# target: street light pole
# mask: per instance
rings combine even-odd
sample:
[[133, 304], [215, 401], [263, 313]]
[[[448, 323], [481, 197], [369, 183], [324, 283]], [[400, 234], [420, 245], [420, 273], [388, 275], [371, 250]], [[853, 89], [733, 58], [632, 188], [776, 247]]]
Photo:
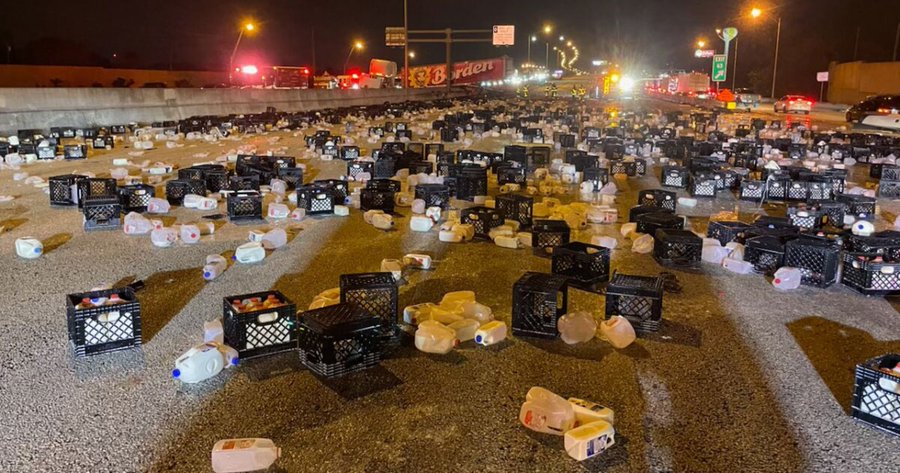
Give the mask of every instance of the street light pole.
[[346, 74], [348, 65], [353, 52], [355, 50], [356, 46], [355, 44], [351, 46], [351, 47], [344, 65], [343, 70], [344, 74]]
[[531, 61], [531, 39], [529, 36], [529, 39], [527, 43], [528, 44], [527, 51], [527, 63], [530, 63]]
[[546, 68], [549, 72], [549, 42], [546, 42], [545, 44], [546, 48], [545, 66], [545, 70]]
[[776, 41], [775, 50], [771, 91], [771, 95], [770, 98], [775, 99], [775, 92], [777, 73], [777, 69], [779, 53], [780, 39], [781, 21], [781, 17], [779, 16], [777, 23]]
[[408, 52], [409, 44], [408, 19], [408, 0], [404, 0], [404, 8], [403, 12], [404, 18], [404, 66], [403, 75], [404, 73], [403, 84], [405, 97], [405, 101], [409, 102], [409, 78], [410, 74], [409, 67], [409, 50]]
[[894, 46], [892, 59], [893, 61], [897, 61], [898, 53], [898, 46], [900, 46], [900, 22], [898, 22], [896, 33]]
[[734, 63], [732, 81], [732, 92], [736, 87], [737, 66], [738, 52], [738, 42], [739, 38], [735, 38], [734, 59]]
[[244, 31], [244, 26], [240, 30], [239, 35], [232, 51], [229, 62], [229, 82], [233, 73], [234, 67], [233, 65], [235, 56], [241, 41]]

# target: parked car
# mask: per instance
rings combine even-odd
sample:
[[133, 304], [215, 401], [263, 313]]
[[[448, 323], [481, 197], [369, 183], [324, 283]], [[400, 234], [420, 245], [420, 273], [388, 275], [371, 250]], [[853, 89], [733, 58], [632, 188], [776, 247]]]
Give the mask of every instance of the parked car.
[[865, 118], [871, 115], [883, 115], [887, 116], [900, 114], [900, 96], [894, 95], [882, 95], [878, 96], [872, 96], [850, 107], [846, 113], [846, 121], [853, 123], [862, 123]]
[[740, 108], [746, 108], [748, 112], [753, 108], [759, 106], [761, 99], [760, 95], [747, 88], [738, 88], [734, 91], [737, 107]]
[[777, 113], [781, 112], [784, 113], [800, 112], [808, 115], [810, 112], [814, 102], [813, 100], [803, 96], [797, 95], [786, 95], [774, 103], [774, 112]]

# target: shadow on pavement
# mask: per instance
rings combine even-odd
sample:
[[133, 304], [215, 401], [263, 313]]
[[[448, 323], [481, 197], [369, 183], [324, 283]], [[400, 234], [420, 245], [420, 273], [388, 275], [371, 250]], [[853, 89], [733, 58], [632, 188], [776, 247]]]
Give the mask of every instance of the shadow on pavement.
[[873, 357], [887, 353], [900, 351], [900, 340], [886, 341], [876, 340], [867, 332], [819, 317], [807, 317], [788, 324], [787, 327], [837, 401], [847, 414], [849, 414], [853, 391], [856, 365]]
[[141, 316], [143, 343], [147, 343], [177, 314], [181, 311], [184, 307], [204, 286], [205, 282], [202, 276], [202, 267], [196, 267], [156, 273], [144, 279], [145, 286], [139, 293], [141, 304]]

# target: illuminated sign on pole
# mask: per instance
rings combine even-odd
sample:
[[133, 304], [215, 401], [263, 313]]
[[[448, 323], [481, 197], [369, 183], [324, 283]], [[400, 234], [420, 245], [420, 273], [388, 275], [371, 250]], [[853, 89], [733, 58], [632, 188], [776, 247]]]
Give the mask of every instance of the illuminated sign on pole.
[[694, 54], [696, 58], [710, 58], [714, 56], [715, 52], [714, 50], [710, 49], [697, 49]]

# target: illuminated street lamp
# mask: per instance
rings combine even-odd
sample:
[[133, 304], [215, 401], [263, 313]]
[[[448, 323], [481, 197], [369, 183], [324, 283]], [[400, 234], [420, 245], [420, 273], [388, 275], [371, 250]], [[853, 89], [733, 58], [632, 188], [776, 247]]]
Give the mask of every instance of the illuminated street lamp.
[[697, 43], [697, 47], [699, 48], [703, 48], [706, 46], [706, 42], [703, 40], [698, 40]]
[[357, 40], [352, 44], [343, 68], [345, 75], [346, 73], [350, 58], [355, 50], [361, 50], [365, 47], [362, 41]]
[[416, 55], [415, 51], [410, 51], [409, 54], [409, 58], [411, 59], [415, 59]]
[[234, 71], [234, 59], [245, 31], [249, 34], [255, 32], [256, 28], [253, 22], [247, 20], [241, 27], [239, 31], [239, 36], [238, 36], [229, 60], [229, 79]]
[[544, 24], [543, 31], [545, 35], [548, 39], [545, 43], [545, 69], [549, 69], [549, 36], [552, 32], [552, 26], [548, 24]]
[[[775, 87], [776, 83], [778, 59], [779, 55], [781, 20], [780, 15], [777, 19], [776, 38], [774, 58], [773, 67], [773, 71], [770, 97], [774, 99], [775, 97]], [[762, 14], [762, 10], [759, 8], [752, 8], [749, 15], [753, 18], [759, 18]]]
[[529, 42], [528, 43], [527, 63], [531, 64], [531, 43], [537, 42], [537, 37], [536, 35], [532, 35]]

